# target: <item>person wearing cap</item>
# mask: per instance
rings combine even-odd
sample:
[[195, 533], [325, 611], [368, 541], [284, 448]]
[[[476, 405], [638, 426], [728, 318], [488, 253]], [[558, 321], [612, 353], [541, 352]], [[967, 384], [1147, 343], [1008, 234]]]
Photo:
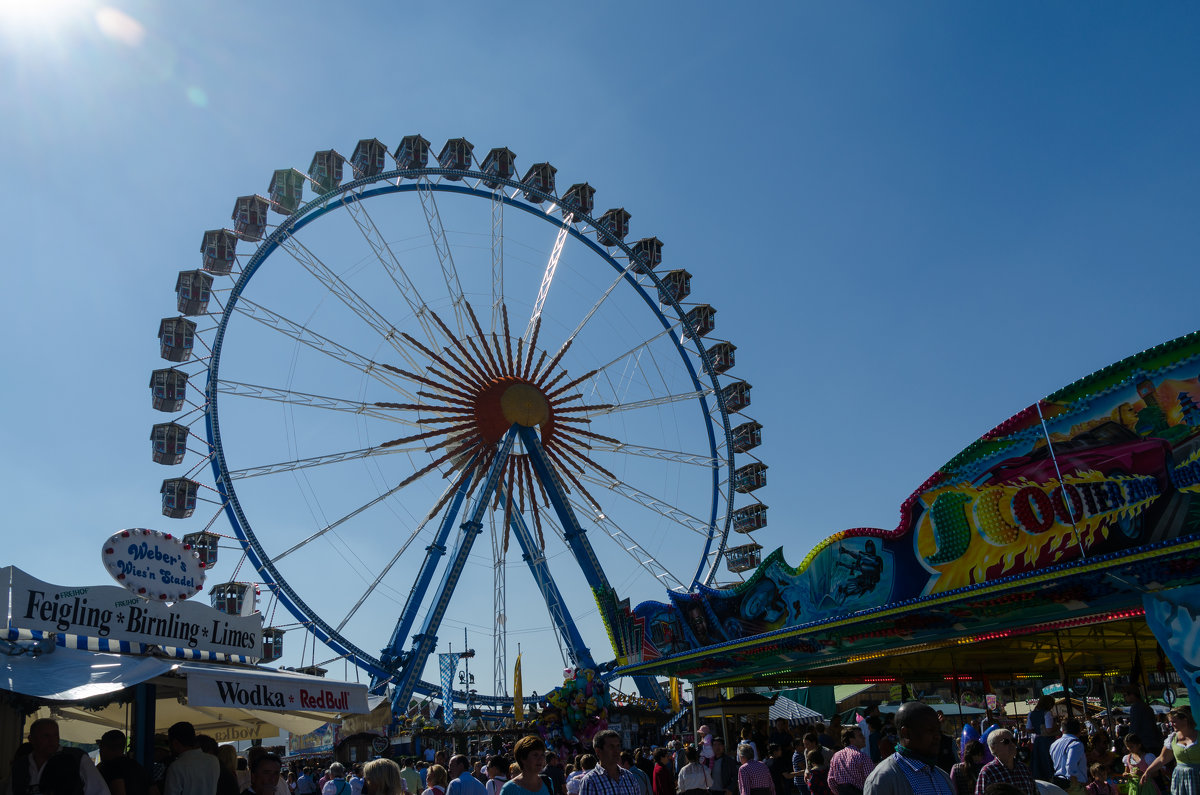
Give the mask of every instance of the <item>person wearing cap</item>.
[[216, 757], [205, 753], [200, 747], [194, 727], [190, 722], [183, 721], [173, 724], [168, 730], [168, 738], [172, 750], [176, 757], [167, 769], [163, 795], [212, 795], [216, 792], [220, 776], [220, 763]]
[[109, 730], [98, 741], [100, 763], [96, 767], [107, 784], [112, 795], [147, 795], [150, 787], [150, 777], [144, 767], [126, 754], [127, 740], [126, 735], [118, 730]]
[[13, 760], [8, 790], [13, 795], [22, 795], [39, 792], [44, 776], [47, 780], [72, 770], [77, 770], [84, 795], [111, 795], [107, 785], [90, 758], [78, 748], [61, 748], [58, 724], [54, 719], [44, 718], [33, 721], [28, 732], [28, 751], [19, 751]]

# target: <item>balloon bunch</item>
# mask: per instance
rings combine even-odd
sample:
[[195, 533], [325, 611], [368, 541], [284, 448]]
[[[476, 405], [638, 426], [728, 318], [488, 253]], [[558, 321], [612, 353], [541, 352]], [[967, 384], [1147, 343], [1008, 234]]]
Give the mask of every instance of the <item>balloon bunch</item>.
[[608, 709], [612, 703], [607, 685], [598, 679], [592, 669], [577, 669], [568, 672], [563, 685], [548, 695], [547, 700], [550, 706], [543, 718], [546, 723], [544, 737], [554, 738], [553, 728], [559, 728], [563, 737], [571, 742], [577, 737], [588, 744], [594, 735], [608, 726]]

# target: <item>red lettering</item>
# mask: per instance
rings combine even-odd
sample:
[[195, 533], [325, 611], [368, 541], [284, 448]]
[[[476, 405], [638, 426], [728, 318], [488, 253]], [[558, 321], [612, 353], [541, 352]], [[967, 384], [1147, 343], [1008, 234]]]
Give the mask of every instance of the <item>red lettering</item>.
[[1031, 486], [1027, 486], [1020, 489], [1013, 499], [1013, 514], [1024, 531], [1031, 534], [1045, 533], [1054, 525], [1054, 507], [1049, 496], [1039, 488]]
[[[1069, 525], [1083, 518], [1083, 500], [1077, 488], [1071, 484], [1065, 484], [1054, 489], [1049, 495], [1060, 524]], [[1063, 496], [1065, 492], [1070, 501], [1070, 506], [1068, 511], [1067, 499]]]

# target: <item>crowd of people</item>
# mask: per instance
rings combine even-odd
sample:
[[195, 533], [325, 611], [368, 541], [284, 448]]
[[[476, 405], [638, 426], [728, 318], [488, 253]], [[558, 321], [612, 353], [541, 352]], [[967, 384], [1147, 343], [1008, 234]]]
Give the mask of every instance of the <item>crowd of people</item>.
[[241, 758], [231, 745], [220, 746], [185, 722], [171, 726], [164, 755], [147, 771], [125, 754], [126, 736], [111, 730], [101, 739], [99, 766], [79, 750], [60, 747], [57, 723], [42, 719], [31, 724], [28, 741], [13, 760], [11, 795], [367, 795], [1039, 795], [1039, 781], [1068, 795], [1200, 795], [1200, 749], [1190, 708], [1171, 710], [1165, 732], [1136, 693], [1130, 693], [1128, 718], [1102, 724], [1069, 717], [1059, 722], [1052, 713], [1053, 698], [1039, 702], [1022, 726], [988, 725], [981, 734], [977, 725], [960, 741], [950, 735], [945, 714], [922, 702], [910, 701], [888, 716], [871, 709], [852, 725], [842, 726], [838, 719], [796, 728], [781, 718], [770, 732], [763, 725], [743, 727], [733, 747], [701, 725], [693, 745], [676, 739], [656, 747], [623, 748], [618, 732], [599, 731], [587, 752], [570, 755], [548, 748], [541, 738], [528, 735], [501, 752], [479, 759], [439, 750], [424, 758], [378, 759], [348, 768], [336, 762], [324, 770], [285, 766], [279, 756], [253, 747]]

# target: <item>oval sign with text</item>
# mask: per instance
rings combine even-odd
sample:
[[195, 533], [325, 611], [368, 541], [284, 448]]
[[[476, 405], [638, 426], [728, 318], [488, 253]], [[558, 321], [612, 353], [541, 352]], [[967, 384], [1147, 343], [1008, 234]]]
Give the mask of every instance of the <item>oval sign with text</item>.
[[118, 583], [137, 595], [152, 601], [173, 602], [184, 600], [203, 589], [205, 571], [197, 552], [171, 534], [149, 529], [136, 528], [119, 531], [107, 539], [102, 549], [102, 558], [105, 568]]

